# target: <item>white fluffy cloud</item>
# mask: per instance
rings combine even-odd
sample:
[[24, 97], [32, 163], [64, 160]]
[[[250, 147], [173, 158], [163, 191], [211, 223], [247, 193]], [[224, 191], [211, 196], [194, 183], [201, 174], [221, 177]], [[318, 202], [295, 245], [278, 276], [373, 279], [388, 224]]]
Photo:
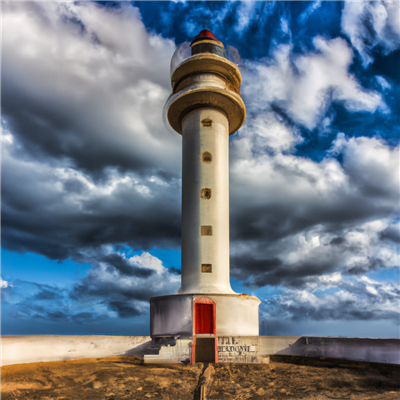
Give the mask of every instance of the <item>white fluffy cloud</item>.
[[343, 10], [341, 24], [342, 30], [351, 40], [352, 44], [357, 50], [362, 58], [363, 64], [366, 67], [374, 61], [371, 51], [377, 46], [381, 46], [386, 55], [399, 48], [400, 44], [399, 38], [400, 36], [400, 11], [398, 1], [346, 1], [345, 6]]
[[11, 287], [13, 286], [9, 283], [11, 282], [6, 281], [1, 278], [0, 279], [0, 288], [3, 289], [8, 288], [6, 287]]
[[386, 113], [388, 110], [379, 92], [364, 89], [349, 71], [349, 67], [352, 63], [353, 53], [346, 41], [340, 38], [328, 40], [321, 37], [317, 37], [313, 40], [315, 51], [301, 55], [293, 55], [292, 46], [287, 44], [280, 45], [274, 50], [271, 59], [265, 59], [259, 62], [248, 62], [246, 66], [248, 70], [244, 75], [243, 94], [249, 108], [254, 111], [268, 110], [271, 105], [282, 109], [296, 123], [312, 130], [323, 119], [331, 102], [340, 102], [351, 112], [358, 111], [374, 112], [378, 110]]

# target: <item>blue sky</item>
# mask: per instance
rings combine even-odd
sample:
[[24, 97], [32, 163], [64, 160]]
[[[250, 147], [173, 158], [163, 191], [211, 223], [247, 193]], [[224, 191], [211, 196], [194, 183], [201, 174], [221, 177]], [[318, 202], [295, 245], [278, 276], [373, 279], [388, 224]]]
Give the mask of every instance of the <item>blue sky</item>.
[[247, 110], [246, 124], [230, 138], [230, 198], [231, 280], [234, 290], [259, 296], [261, 334], [399, 337], [399, 185], [400, 46], [399, 2], [249, 2], [147, 2], [3, 3], [2, 94], [2, 334], [84, 334], [149, 335], [149, 298], [175, 292], [180, 283], [180, 229], [181, 137], [164, 128], [161, 111], [170, 92], [169, 65], [177, 45], [192, 38], [205, 27], [225, 44], [229, 58], [239, 66], [243, 80], [241, 91]]

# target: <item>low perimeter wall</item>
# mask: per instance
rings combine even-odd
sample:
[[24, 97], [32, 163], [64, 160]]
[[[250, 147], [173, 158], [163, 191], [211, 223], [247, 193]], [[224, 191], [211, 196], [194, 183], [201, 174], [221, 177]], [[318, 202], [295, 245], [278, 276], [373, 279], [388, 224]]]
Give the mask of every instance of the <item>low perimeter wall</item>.
[[[1, 341], [1, 365], [6, 365], [39, 362], [57, 361], [81, 358], [95, 358], [120, 355], [134, 355], [143, 356], [147, 354], [158, 354], [161, 346], [154, 343], [149, 336], [132, 337], [124, 336], [96, 336], [30, 335], [23, 336], [2, 336]], [[272, 354], [305, 357], [320, 357], [369, 362], [400, 364], [400, 339], [337, 338], [333, 337], [289, 337], [259, 336], [258, 355], [262, 358]]]
[[330, 337], [300, 337], [297, 341], [287, 348], [278, 350], [275, 354], [282, 355], [305, 357], [320, 357], [347, 360], [396, 364], [400, 364], [400, 339], [385, 339]]

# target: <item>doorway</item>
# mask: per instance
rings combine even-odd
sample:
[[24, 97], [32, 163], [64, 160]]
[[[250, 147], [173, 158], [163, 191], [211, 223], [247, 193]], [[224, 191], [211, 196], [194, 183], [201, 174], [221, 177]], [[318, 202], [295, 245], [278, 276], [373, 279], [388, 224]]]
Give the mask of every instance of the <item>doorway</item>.
[[211, 299], [204, 297], [194, 299], [193, 309], [194, 317], [193, 319], [194, 323], [194, 334], [192, 352], [192, 362], [209, 362], [213, 363], [218, 362], [217, 341], [215, 334], [216, 328], [215, 330], [216, 309], [215, 304]]

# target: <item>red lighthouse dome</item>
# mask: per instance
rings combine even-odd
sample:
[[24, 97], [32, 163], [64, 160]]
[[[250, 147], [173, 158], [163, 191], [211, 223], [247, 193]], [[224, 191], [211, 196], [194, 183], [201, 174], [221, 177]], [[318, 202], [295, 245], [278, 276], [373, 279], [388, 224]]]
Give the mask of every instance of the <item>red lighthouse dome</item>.
[[201, 31], [194, 39], [195, 40], [199, 38], [203, 38], [203, 37], [207, 38], [211, 38], [217, 41], [218, 41], [215, 37], [209, 30], [205, 29]]

